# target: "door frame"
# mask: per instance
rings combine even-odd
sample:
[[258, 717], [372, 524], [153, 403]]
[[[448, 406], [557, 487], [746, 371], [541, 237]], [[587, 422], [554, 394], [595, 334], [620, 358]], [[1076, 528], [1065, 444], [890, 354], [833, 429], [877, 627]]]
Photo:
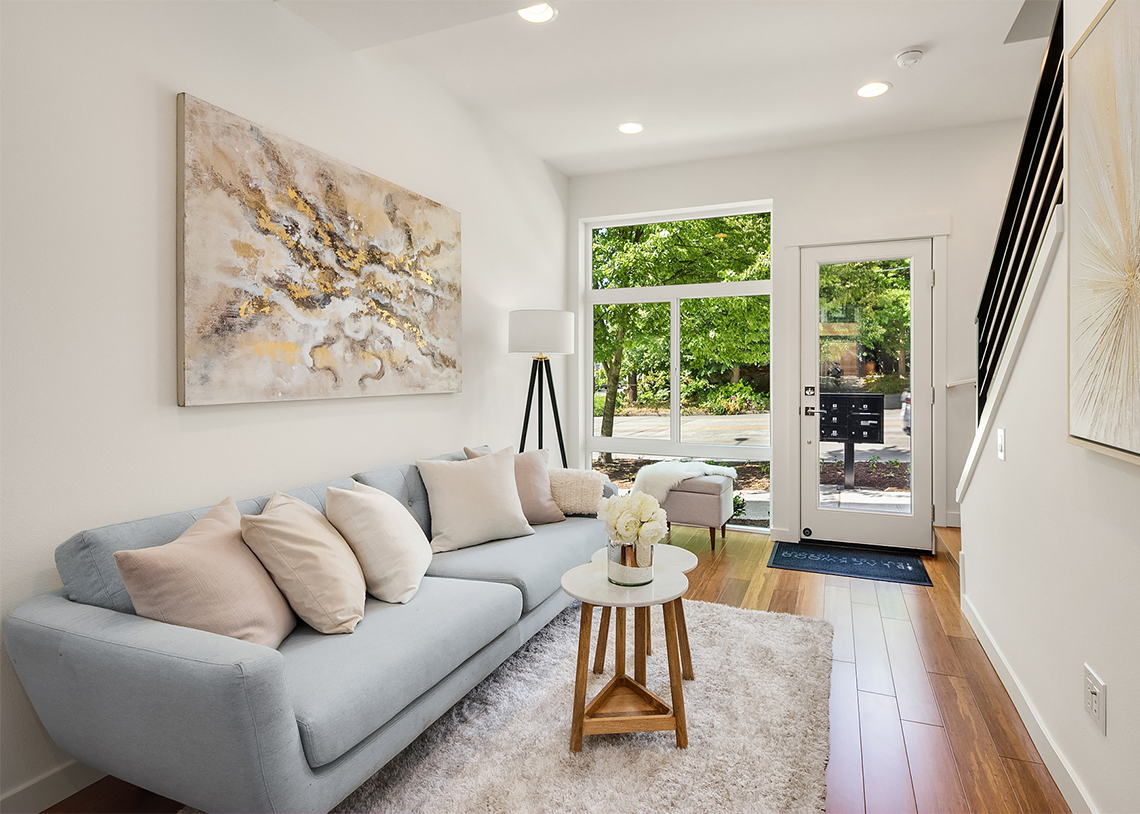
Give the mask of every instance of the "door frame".
[[[773, 409], [772, 509], [773, 513], [772, 540], [797, 543], [800, 538], [800, 499], [801, 465], [799, 452], [800, 422], [799, 409], [803, 385], [797, 349], [801, 332], [800, 281], [801, 253], [803, 249], [839, 244], [891, 242], [919, 239], [932, 239], [932, 268], [934, 276], [932, 311], [932, 380], [934, 389], [932, 472], [935, 525], [946, 525], [949, 517], [957, 518], [957, 505], [947, 493], [946, 399], [948, 322], [946, 277], [948, 245], [953, 220], [947, 212], [882, 219], [856, 220], [778, 234], [773, 224], [773, 280], [775, 289], [790, 306], [779, 310], [780, 335], [796, 343], [796, 361], [778, 365], [773, 358], [773, 389], [777, 375], [787, 400]], [[796, 444], [776, 444], [777, 436], [798, 439]], [[776, 483], [786, 484], [786, 488], [776, 489]], [[778, 319], [773, 313], [773, 326]]]

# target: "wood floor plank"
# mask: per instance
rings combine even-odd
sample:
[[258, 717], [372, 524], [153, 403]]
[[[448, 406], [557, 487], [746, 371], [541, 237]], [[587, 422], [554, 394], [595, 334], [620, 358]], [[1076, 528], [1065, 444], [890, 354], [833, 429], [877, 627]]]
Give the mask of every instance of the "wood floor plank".
[[947, 636], [956, 637], [977, 638], [960, 610], [959, 587], [958, 575], [942, 560], [924, 557], [923, 560], [933, 583], [933, 589], [928, 593], [944, 631]]
[[776, 590], [772, 593], [767, 610], [776, 613], [784, 613], [795, 614], [799, 596], [799, 591]]
[[919, 814], [969, 814], [970, 810], [953, 757], [945, 731], [942, 727], [903, 720], [902, 725], [916, 803]]
[[854, 663], [842, 661], [832, 661], [830, 704], [830, 754], [826, 772], [826, 809], [829, 814], [861, 814], [865, 811], [860, 732], [859, 704]]
[[849, 588], [826, 585], [825, 590], [825, 619], [831, 622], [834, 628], [833, 651], [833, 659], [850, 662], [855, 662], [854, 642], [852, 622], [852, 607]]
[[180, 811], [184, 805], [112, 776], [108, 775], [93, 783], [44, 811], [44, 814], [109, 814], [113, 812], [150, 812], [154, 814]]
[[854, 649], [858, 688], [862, 691], [894, 696], [895, 691], [882, 623], [877, 605], [871, 605], [853, 602], [851, 608], [852, 614]]
[[798, 615], [824, 619], [825, 585], [824, 575], [804, 572], [801, 576], [801, 584], [796, 611]]
[[975, 639], [953, 638], [951, 644], [962, 666], [968, 683], [999, 754], [1003, 757], [1035, 763], [1043, 762], [1008, 693], [1005, 689], [980, 643]]
[[900, 716], [903, 720], [941, 726], [941, 718], [914, 632], [909, 621], [883, 618], [882, 622]]
[[901, 588], [899, 583], [876, 581], [875, 586], [881, 618], [887, 619], [910, 620]]
[[874, 581], [866, 579], [856, 578], [851, 578], [850, 582], [852, 601], [853, 603], [878, 605]]
[[803, 572], [796, 571], [785, 569], [775, 569], [775, 591], [793, 591], [798, 593], [802, 580]]
[[867, 814], [900, 814], [917, 811], [903, 734], [894, 697], [859, 691], [860, 734], [863, 769], [864, 795]]
[[1045, 766], [1041, 764], [1011, 759], [1003, 757], [1003, 763], [1023, 810], [1035, 814], [1070, 814], [1070, 808]]
[[964, 672], [937, 615], [932, 602], [927, 594], [914, 594], [904, 593], [904, 598], [927, 672], [949, 675], [964, 676]]
[[931, 680], [957, 767], [971, 810], [975, 812], [1021, 812], [1020, 804], [965, 678], [931, 674]]
[[732, 577], [723, 579], [721, 588], [716, 597], [715, 601], [720, 604], [728, 605], [734, 607], [741, 607], [749, 587], [749, 581], [742, 579]]

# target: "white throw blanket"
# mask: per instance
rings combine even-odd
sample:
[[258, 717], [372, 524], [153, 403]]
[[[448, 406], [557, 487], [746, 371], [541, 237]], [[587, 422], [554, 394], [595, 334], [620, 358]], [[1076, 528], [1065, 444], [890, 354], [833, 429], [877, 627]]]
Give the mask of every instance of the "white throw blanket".
[[697, 461], [688, 462], [682, 461], [663, 461], [642, 467], [637, 474], [631, 492], [644, 492], [657, 499], [658, 503], [664, 503], [669, 490], [685, 479], [707, 475], [721, 475], [736, 479], [736, 469], [713, 465]]

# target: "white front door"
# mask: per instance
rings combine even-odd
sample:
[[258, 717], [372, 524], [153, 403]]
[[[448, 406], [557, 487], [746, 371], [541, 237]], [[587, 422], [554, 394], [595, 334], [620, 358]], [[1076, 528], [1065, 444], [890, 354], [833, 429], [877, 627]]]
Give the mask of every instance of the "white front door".
[[931, 305], [933, 280], [930, 239], [806, 248], [801, 251], [800, 452], [800, 537], [804, 540], [852, 543], [927, 550], [932, 548], [932, 396]]

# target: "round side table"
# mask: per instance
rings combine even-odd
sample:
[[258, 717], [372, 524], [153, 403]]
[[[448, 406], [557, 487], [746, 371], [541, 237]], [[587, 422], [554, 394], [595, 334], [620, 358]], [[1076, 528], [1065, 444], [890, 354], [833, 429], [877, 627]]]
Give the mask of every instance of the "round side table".
[[[675, 604], [688, 588], [688, 578], [678, 570], [662, 569], [647, 586], [623, 587], [609, 583], [604, 564], [592, 562], [569, 570], [562, 577], [561, 586], [566, 593], [582, 602], [570, 745], [570, 751], [581, 751], [583, 735], [623, 732], [674, 731], [678, 748], [687, 748], [687, 738]], [[617, 609], [618, 618], [615, 675], [587, 705], [585, 699], [594, 606]], [[648, 625], [648, 608], [662, 604], [666, 618], [666, 638], [672, 707], [646, 688], [646, 649], [644, 644]], [[635, 608], [635, 673], [633, 679], [625, 673], [625, 610]]]
[[[695, 569], [699, 562], [697, 556], [687, 549], [667, 544], [655, 544], [653, 558], [655, 575], [664, 569], [677, 570], [685, 574]], [[674, 601], [681, 658], [683, 679], [692, 680], [695, 676], [693, 669], [682, 600], [679, 598]], [[604, 671], [605, 654], [608, 640], [611, 610], [608, 606], [602, 608], [597, 646], [593, 669], [593, 673], [600, 674]], [[592, 555], [591, 562], [605, 566], [608, 554], [607, 548], [601, 548]], [[646, 627], [645, 646], [647, 654], [652, 655], [651, 626]], [[624, 614], [619, 614], [617, 624], [622, 632], [616, 635], [624, 635]]]

